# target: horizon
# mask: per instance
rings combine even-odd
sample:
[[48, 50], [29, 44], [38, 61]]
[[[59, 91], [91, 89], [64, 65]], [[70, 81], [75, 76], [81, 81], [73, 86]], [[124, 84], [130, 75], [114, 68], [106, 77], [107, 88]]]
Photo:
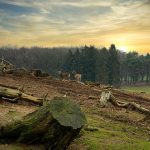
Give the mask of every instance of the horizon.
[[134, 51], [138, 52], [140, 54], [145, 54], [150, 52], [150, 21], [149, 17], [150, 13], [150, 0], [104, 0], [106, 1], [98, 0], [73, 0], [69, 1], [65, 0], [55, 0], [55, 2], [48, 0], [42, 2], [39, 0], [30, 1], [32, 0], [0, 0], [0, 45], [1, 47], [6, 45], [22, 47], [34, 47], [35, 45], [38, 47], [80, 47], [85, 45], [89, 46], [92, 45], [96, 47], [109, 47], [113, 42], [116, 46], [116, 48], [125, 52]]
[[109, 49], [111, 45], [115, 45], [117, 51], [124, 53], [126, 53], [126, 54], [131, 52], [132, 53], [136, 52], [138, 55], [145, 55], [150, 54], [150, 52], [148, 52], [144, 54], [139, 52], [135, 50], [126, 51], [123, 49], [118, 49], [115, 44], [110, 44], [110, 45], [109, 47], [101, 46], [97, 47], [93, 45], [88, 45], [74, 46], [56, 46], [50, 47], [36, 46], [19, 46], [21, 47], [17, 46], [10, 45], [6, 46], [8, 45], [4, 46], [0, 46], [0, 49], [8, 49], [6, 48], [10, 49], [14, 49], [18, 50], [22, 48], [29, 49], [36, 48], [41, 49], [39, 48], [44, 49], [64, 49], [62, 48], [67, 49], [81, 49], [87, 46], [88, 47], [93, 46], [98, 50], [103, 50], [101, 49], [106, 48], [106, 50], [110, 50]]

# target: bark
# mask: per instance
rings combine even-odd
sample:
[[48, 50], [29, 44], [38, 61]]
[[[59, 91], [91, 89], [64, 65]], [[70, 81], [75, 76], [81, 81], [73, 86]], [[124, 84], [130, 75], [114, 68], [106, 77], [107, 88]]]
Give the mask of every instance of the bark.
[[111, 92], [107, 93], [103, 91], [101, 94], [100, 103], [102, 106], [106, 106], [107, 104], [107, 102], [110, 98], [110, 93]]
[[106, 106], [107, 104], [107, 102], [111, 102], [114, 106], [120, 107], [128, 109], [131, 109], [147, 115], [150, 115], [150, 110], [149, 110], [134, 102], [122, 102], [118, 100], [117, 99], [116, 97], [112, 95], [110, 91], [109, 92], [105, 92], [103, 91], [101, 95], [100, 101], [101, 105]]
[[24, 117], [22, 121], [18, 121], [10, 124], [4, 127], [1, 127], [0, 135], [0, 139], [2, 142], [2, 140], [6, 142], [15, 141], [28, 144], [32, 144], [39, 143], [44, 144], [47, 150], [65, 150], [66, 148], [74, 138], [76, 138], [82, 128], [85, 124], [86, 123], [86, 119], [84, 115], [81, 111], [78, 105], [74, 103], [66, 98], [60, 97], [55, 97], [55, 98], [45, 105], [40, 107], [38, 110]]
[[24, 90], [19, 89], [21, 90], [17, 89], [11, 88], [3, 86], [0, 85], [0, 97], [3, 99], [10, 100], [8, 101], [16, 102], [20, 100], [22, 100], [30, 102], [41, 105], [42, 103], [42, 99], [35, 97], [32, 96], [24, 93], [25, 92], [21, 92]]

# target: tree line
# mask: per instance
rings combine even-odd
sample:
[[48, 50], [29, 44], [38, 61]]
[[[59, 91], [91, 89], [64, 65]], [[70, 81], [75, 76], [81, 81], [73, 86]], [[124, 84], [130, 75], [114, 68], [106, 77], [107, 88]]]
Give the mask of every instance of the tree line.
[[41, 70], [49, 73], [53, 76], [57, 76], [58, 71], [60, 70], [64, 71], [69, 72], [75, 71], [82, 74], [82, 80], [85, 81], [99, 82], [99, 83], [112, 85], [116, 86], [120, 86], [122, 84], [130, 84], [130, 85], [138, 83], [144, 83], [148, 84], [150, 81], [150, 54], [144, 55], [140, 55], [136, 52], [131, 52], [127, 53], [117, 50], [115, 45], [113, 43], [108, 49], [104, 47], [102, 48], [97, 48], [93, 46], [89, 46], [68, 48], [63, 47], [53, 48], [42, 48], [38, 47], [26, 48], [24, 47], [20, 48], [16, 48], [0, 47], [0, 56], [3, 56], [17, 67], [24, 67], [28, 69], [41, 69]]

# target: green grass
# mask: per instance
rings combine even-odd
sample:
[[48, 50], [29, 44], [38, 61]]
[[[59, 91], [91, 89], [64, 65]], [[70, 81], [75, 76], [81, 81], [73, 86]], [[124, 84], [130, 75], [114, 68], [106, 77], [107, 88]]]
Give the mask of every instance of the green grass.
[[[82, 150], [149, 150], [150, 148], [150, 136], [144, 129], [129, 125], [116, 121], [115, 121], [108, 119], [102, 117], [97, 114], [94, 114], [94, 112], [98, 112], [97, 107], [93, 110], [92, 110], [88, 108], [82, 108], [86, 115], [88, 124], [89, 126], [98, 128], [100, 130], [96, 131], [90, 131], [82, 130], [80, 134], [80, 137], [76, 139], [75, 140], [72, 144], [73, 144], [73, 150], [77, 149]], [[9, 150], [44, 150], [43, 146], [29, 146], [21, 144], [4, 144], [6, 145], [1, 144], [0, 146], [0, 150], [2, 149]], [[8, 118], [20, 116], [20, 114], [16, 111], [9, 111], [7, 115], [9, 117]]]
[[[150, 148], [150, 138], [148, 134], [142, 129], [135, 126], [131, 126], [120, 122], [114, 121], [108, 119], [104, 119], [100, 116], [91, 114], [91, 112], [87, 112], [85, 109], [86, 113], [87, 121], [89, 126], [95, 127], [99, 129], [98, 131], [90, 131], [82, 130], [80, 134], [80, 137], [76, 139], [73, 143], [75, 147], [75, 149], [84, 150], [149, 150]], [[21, 144], [11, 144], [7, 145], [0, 145], [0, 150], [2, 149], [9, 150], [26, 150], [30, 149], [35, 150], [43, 150], [45, 149], [41, 146], [29, 146]], [[14, 114], [16, 112], [10, 112], [10, 115]]]
[[125, 86], [121, 88], [125, 90], [127, 91], [136, 92], [144, 92], [148, 94], [150, 94], [150, 86]]
[[150, 148], [150, 138], [148, 134], [144, 131], [136, 127], [131, 126], [124, 124], [120, 122], [113, 121], [104, 119], [94, 115], [88, 115], [87, 117], [88, 123], [89, 125], [100, 129], [97, 131], [82, 131], [82, 135], [76, 142], [76, 144], [84, 143], [84, 144], [88, 149], [89, 150], [135, 150], [149, 150]]

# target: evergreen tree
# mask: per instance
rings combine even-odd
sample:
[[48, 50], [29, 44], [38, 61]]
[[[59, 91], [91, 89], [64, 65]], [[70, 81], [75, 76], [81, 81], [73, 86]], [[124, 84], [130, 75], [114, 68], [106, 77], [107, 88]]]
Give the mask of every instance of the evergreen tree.
[[150, 54], [147, 54], [145, 57], [145, 64], [146, 78], [146, 84], [148, 84], [150, 80]]
[[96, 53], [98, 53], [96, 59], [96, 81], [101, 83], [104, 84], [108, 84], [108, 73], [107, 64], [109, 60], [108, 59], [109, 54], [106, 48], [103, 48]]
[[34, 47], [28, 48], [23, 47], [21, 48], [11, 47], [13, 48], [7, 47], [0, 47], [0, 57], [2, 56], [13, 64], [18, 68], [24, 67], [27, 69], [41, 69], [41, 71], [48, 72], [51, 76], [56, 76], [59, 70], [70, 72], [75, 71], [82, 74], [83, 81], [87, 80], [95, 82], [99, 82], [103, 84], [109, 84], [117, 86], [122, 82], [124, 84], [136, 84], [140, 82], [146, 83], [146, 84], [150, 83], [150, 54], [144, 55], [140, 55], [136, 52], [123, 53], [116, 50], [115, 44], [111, 46], [108, 50], [105, 48], [98, 49], [93, 46], [88, 47], [88, 46], [77, 48], [47, 48]]
[[82, 71], [83, 79], [86, 80], [90, 81], [95, 82], [96, 72], [96, 57], [97, 51], [95, 47], [94, 46], [90, 46], [90, 47], [85, 46], [82, 50], [81, 53], [81, 57]]
[[78, 47], [75, 51], [74, 56], [74, 61], [75, 61], [73, 69], [74, 69], [74, 71], [78, 72], [76, 73], [81, 73], [82, 68], [81, 63], [81, 55], [79, 50]]
[[71, 50], [69, 50], [66, 56], [66, 58], [65, 62], [63, 66], [63, 70], [68, 71], [66, 72], [70, 72], [74, 70], [75, 63], [74, 56]]
[[120, 65], [119, 60], [118, 53], [114, 44], [112, 44], [109, 50], [109, 54], [108, 67], [108, 73], [109, 71], [108, 75], [109, 79], [108, 78], [108, 82], [110, 85], [117, 86], [117, 88], [120, 84]]

